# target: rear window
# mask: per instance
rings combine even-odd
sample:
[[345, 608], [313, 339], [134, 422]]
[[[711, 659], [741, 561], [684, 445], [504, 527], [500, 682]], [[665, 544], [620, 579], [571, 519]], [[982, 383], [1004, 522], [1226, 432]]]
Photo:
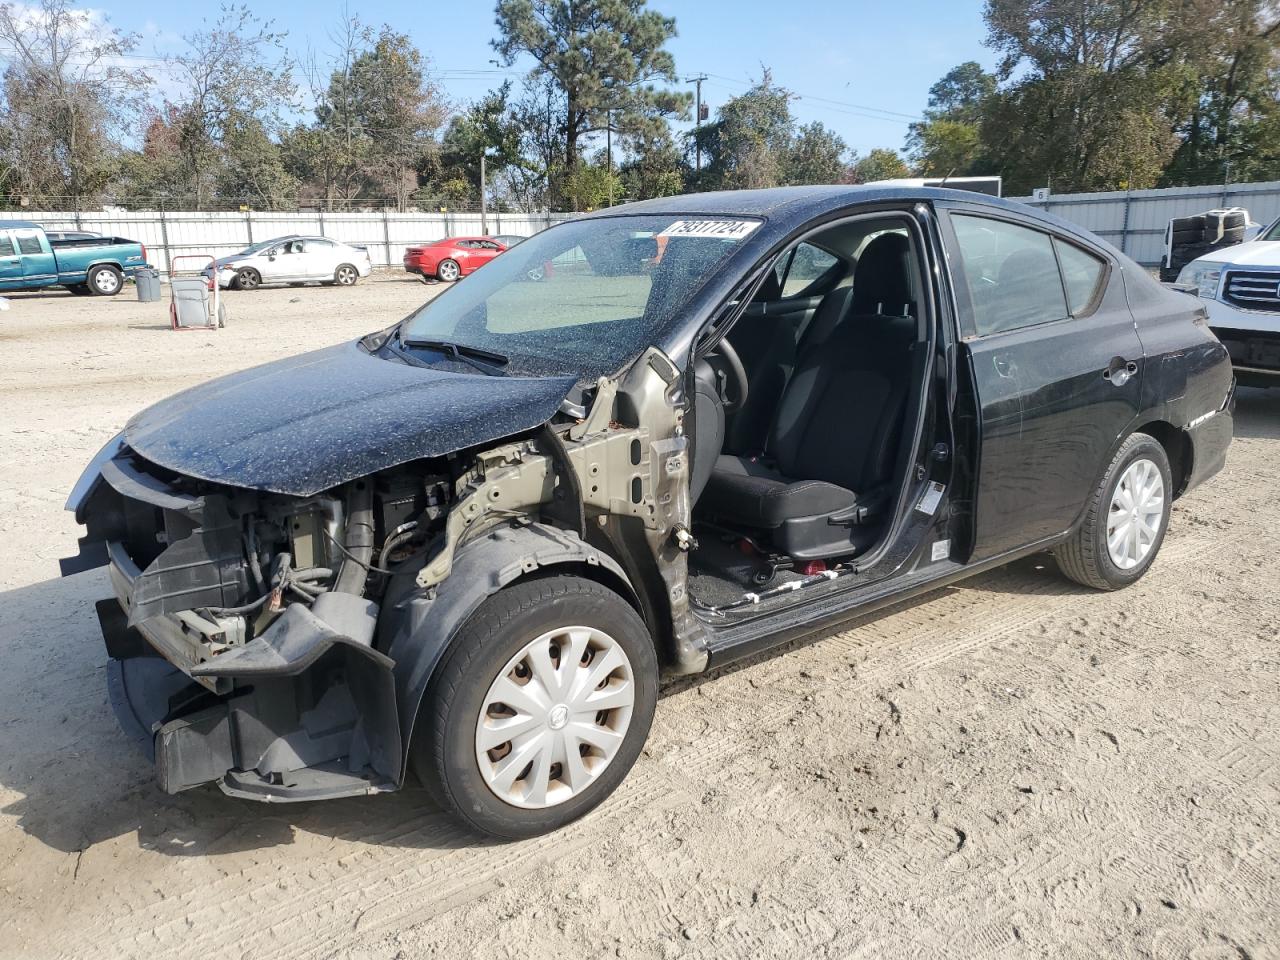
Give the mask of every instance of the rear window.
[[1105, 271], [1105, 264], [1098, 258], [1071, 244], [1055, 239], [1054, 241], [1062, 271], [1070, 312], [1074, 316], [1085, 312], [1097, 296]]
[[35, 235], [29, 234], [20, 234], [16, 236], [19, 252], [23, 254], [39, 254], [43, 252], [43, 249], [39, 239]]

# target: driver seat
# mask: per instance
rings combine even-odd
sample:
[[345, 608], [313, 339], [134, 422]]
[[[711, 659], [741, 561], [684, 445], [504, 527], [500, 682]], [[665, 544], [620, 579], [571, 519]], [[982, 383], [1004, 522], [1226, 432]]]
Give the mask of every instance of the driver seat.
[[[801, 561], [854, 554], [869, 547], [878, 533], [876, 523], [894, 499], [891, 485], [912, 376], [913, 345], [917, 338], [917, 321], [911, 315], [889, 316], [878, 312], [845, 316], [808, 339], [780, 400], [764, 456], [718, 456], [699, 506], [710, 515], [735, 526], [765, 533], [779, 551]], [[910, 249], [905, 237], [890, 234], [875, 239], [864, 252], [855, 275], [853, 311], [862, 303], [877, 311], [893, 304], [905, 312], [911, 309], [906, 259]]]

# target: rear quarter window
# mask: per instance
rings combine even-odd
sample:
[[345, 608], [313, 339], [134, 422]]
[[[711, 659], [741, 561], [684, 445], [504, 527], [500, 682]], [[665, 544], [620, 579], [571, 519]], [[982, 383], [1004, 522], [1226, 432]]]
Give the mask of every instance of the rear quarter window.
[[1105, 263], [1097, 257], [1071, 244], [1055, 238], [1054, 242], [1060, 263], [1070, 313], [1075, 316], [1086, 312], [1099, 294], [1105, 272]]
[[18, 246], [19, 252], [23, 254], [39, 254], [43, 252], [42, 246], [38, 237], [30, 234], [24, 235], [20, 234], [15, 236]]

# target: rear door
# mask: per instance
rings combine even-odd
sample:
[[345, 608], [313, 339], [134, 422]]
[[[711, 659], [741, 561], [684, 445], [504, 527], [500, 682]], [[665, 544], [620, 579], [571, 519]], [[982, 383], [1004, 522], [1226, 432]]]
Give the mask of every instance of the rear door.
[[946, 203], [943, 217], [963, 336], [980, 409], [981, 434], [973, 559], [979, 559], [1065, 532], [1076, 521], [1116, 445], [1138, 415], [1144, 352], [1124, 295], [1119, 269], [1105, 252], [1069, 235], [1055, 233], [1036, 221], [974, 205]]
[[311, 280], [332, 280], [338, 264], [337, 246], [331, 241], [318, 238], [309, 238], [302, 241], [303, 251], [301, 262], [305, 278]]

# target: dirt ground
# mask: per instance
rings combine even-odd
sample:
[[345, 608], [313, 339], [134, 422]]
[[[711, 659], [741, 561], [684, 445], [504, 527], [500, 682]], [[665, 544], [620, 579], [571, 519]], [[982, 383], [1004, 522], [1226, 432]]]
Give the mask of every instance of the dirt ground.
[[228, 295], [231, 323], [221, 332], [170, 333], [164, 304], [20, 294], [0, 317], [0, 957], [522, 957], [1041, 957], [1264, 958], [1280, 956], [1280, 392], [1241, 391], [1228, 470], [1177, 504], [1161, 557], [1145, 580], [1120, 594], [1093, 594], [1058, 578], [1048, 557], [1021, 562], [770, 657], [667, 689], [646, 752], [618, 793], [586, 820], [550, 838], [486, 846], [457, 831], [416, 789], [362, 800], [275, 807], [231, 799], [212, 788], [167, 797], [116, 726], [105, 696], [104, 655], [91, 604], [110, 592], [102, 569], [59, 580], [56, 558], [73, 553], [77, 528], [61, 504], [87, 459], [138, 409], [205, 378], [373, 330], [407, 313], [434, 289], [400, 276], [343, 288], [280, 289]]

